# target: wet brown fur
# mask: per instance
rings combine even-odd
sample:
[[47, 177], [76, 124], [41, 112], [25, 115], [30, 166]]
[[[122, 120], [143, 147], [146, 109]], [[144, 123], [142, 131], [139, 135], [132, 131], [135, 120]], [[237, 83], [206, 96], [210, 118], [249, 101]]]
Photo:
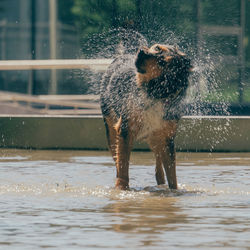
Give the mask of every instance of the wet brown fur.
[[[112, 154], [112, 156], [116, 164], [117, 175], [116, 176], [116, 187], [123, 190], [129, 188], [129, 163], [130, 155], [133, 145], [145, 122], [142, 113], [147, 111], [137, 108], [132, 111], [131, 116], [126, 117], [121, 114], [117, 116], [114, 111], [110, 110], [107, 113], [103, 112], [107, 135], [109, 148]], [[155, 174], [156, 180], [158, 185], [165, 184], [165, 173], [167, 178], [168, 184], [171, 189], [177, 189], [176, 166], [174, 139], [176, 134], [178, 120], [166, 120], [162, 119], [160, 128], [158, 128], [147, 135], [146, 140], [155, 155], [156, 163]], [[162, 73], [163, 68], [159, 66], [157, 58], [150, 56], [138, 64], [140, 68], [136, 74], [136, 82], [139, 88], [144, 84], [145, 85], [151, 80], [159, 77]], [[168, 47], [161, 45], [154, 45], [146, 51], [151, 54], [157, 54], [158, 50], [162, 50], [165, 54], [169, 52]], [[167, 54], [164, 59], [167, 64], [172, 58], [172, 56]], [[126, 128], [122, 127], [126, 122]], [[158, 46], [157, 50], [154, 48]]]
[[146, 73], [142, 74], [143, 73], [137, 73], [136, 78], [138, 86], [141, 87], [142, 84], [145, 83], [149, 82], [152, 79], [157, 78], [161, 75], [162, 71], [158, 65], [157, 63], [157, 59], [153, 58], [149, 58], [151, 59], [146, 60], [144, 67], [143, 67]]

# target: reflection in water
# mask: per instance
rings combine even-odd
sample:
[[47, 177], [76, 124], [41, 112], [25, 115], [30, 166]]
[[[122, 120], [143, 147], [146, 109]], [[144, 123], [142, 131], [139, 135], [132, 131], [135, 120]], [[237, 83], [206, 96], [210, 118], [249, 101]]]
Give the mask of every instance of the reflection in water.
[[164, 198], [158, 197], [150, 197], [150, 198], [134, 201], [117, 201], [104, 207], [103, 211], [112, 215], [118, 218], [117, 223], [112, 224], [112, 229], [118, 232], [143, 233], [154, 234], [162, 232], [160, 231], [173, 230], [176, 228], [175, 223], [184, 223], [185, 217], [184, 215], [180, 214], [180, 208], [175, 206], [175, 197]]
[[154, 173], [154, 160], [151, 153], [139, 152], [132, 154], [131, 175], [131, 191], [120, 191], [113, 188], [114, 167], [112, 159], [108, 152], [74, 151], [37, 151], [15, 150], [1, 150], [0, 161], [0, 249], [39, 249], [43, 248], [62, 249], [162, 249], [205, 249], [217, 248], [234, 249], [248, 249], [250, 242], [249, 238], [250, 228], [250, 190], [249, 186], [250, 154], [177, 154], [177, 173], [179, 181], [179, 190], [175, 191], [168, 190], [167, 185], [155, 186]]
[[109, 230], [113, 230], [119, 233], [127, 233], [135, 235], [141, 234], [145, 236], [141, 240], [141, 245], [150, 246], [157, 245], [160, 239], [158, 235], [170, 230], [173, 231], [177, 228], [178, 223], [185, 223], [186, 216], [180, 213], [180, 209], [174, 206], [176, 198], [172, 197], [162, 199], [159, 197], [152, 197], [144, 200], [136, 201], [117, 201], [104, 207], [103, 212], [110, 214], [113, 222]]

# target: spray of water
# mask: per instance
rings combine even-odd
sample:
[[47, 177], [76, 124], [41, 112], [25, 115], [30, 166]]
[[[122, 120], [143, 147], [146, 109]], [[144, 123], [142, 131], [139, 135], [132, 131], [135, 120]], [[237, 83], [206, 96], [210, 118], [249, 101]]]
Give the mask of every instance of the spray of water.
[[[120, 28], [116, 29], [110, 30], [101, 34], [95, 35], [89, 39], [89, 42], [84, 47], [83, 56], [86, 58], [114, 58], [120, 55], [130, 54], [131, 55], [135, 55], [139, 47], [144, 46], [150, 46], [155, 43], [159, 43], [176, 46], [182, 51], [187, 54], [192, 61], [194, 69], [189, 78], [190, 85], [187, 91], [186, 97], [184, 101], [184, 115], [191, 115], [199, 116], [210, 115], [229, 115], [228, 103], [220, 90], [221, 81], [218, 77], [221, 73], [222, 55], [216, 51], [210, 51], [204, 42], [199, 44], [199, 48], [195, 47], [184, 37], [178, 37], [172, 32], [168, 32], [164, 31], [165, 37], [155, 37], [149, 44], [144, 35], [132, 30], [125, 30]], [[89, 84], [88, 93], [95, 94], [99, 94], [100, 85], [102, 73], [86, 71], [83, 73], [85, 80], [87, 76]], [[230, 133], [230, 123], [229, 120], [219, 127], [207, 128], [211, 132], [216, 134], [216, 141], [210, 142], [212, 151], [213, 147], [224, 140], [226, 134]], [[230, 72], [222, 72], [226, 75], [230, 75]], [[190, 129], [182, 127], [182, 129]], [[131, 61], [132, 65], [135, 62]]]

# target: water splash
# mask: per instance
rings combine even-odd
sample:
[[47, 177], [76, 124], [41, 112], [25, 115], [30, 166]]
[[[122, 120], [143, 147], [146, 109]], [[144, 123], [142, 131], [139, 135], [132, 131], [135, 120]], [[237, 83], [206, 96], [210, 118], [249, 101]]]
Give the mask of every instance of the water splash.
[[115, 29], [110, 29], [99, 34], [95, 34], [91, 37], [89, 37], [88, 42], [83, 46], [82, 55], [86, 58], [114, 58], [120, 54], [135, 54], [140, 46], [148, 46], [148, 43], [145, 37], [137, 31], [129, 29], [129, 30], [122, 28], [117, 28]]
[[[187, 114], [196, 115], [229, 115], [229, 103], [224, 96], [220, 88], [222, 84], [221, 79], [218, 78], [218, 75], [221, 74], [222, 69], [221, 65], [222, 61], [222, 56], [214, 51], [210, 51], [206, 48], [206, 44], [202, 44], [204, 45], [199, 48], [199, 51], [190, 51], [192, 58], [194, 67], [194, 71], [190, 78], [190, 87], [186, 99], [187, 104], [192, 104], [192, 110], [188, 110]], [[229, 71], [227, 75], [230, 75]]]
[[[174, 32], [164, 30], [165, 37], [154, 37], [149, 43], [145, 36], [134, 30], [126, 30], [122, 28], [108, 30], [100, 34], [96, 34], [89, 38], [88, 43], [84, 45], [81, 57], [88, 58], [115, 58], [122, 54], [130, 54], [135, 55], [138, 49], [143, 46], [150, 46], [156, 43], [160, 43], [170, 45], [177, 46], [191, 58], [194, 70], [190, 77], [190, 86], [185, 100], [186, 106], [186, 114], [190, 115], [205, 115], [209, 114], [222, 115], [220, 114], [229, 115], [228, 103], [219, 89], [221, 81], [218, 77], [222, 70], [223, 56], [217, 50], [210, 51], [206, 43], [199, 43], [199, 48], [194, 47], [193, 43], [189, 41], [184, 37], [176, 36]], [[99, 90], [99, 86], [102, 74], [98, 74], [95, 72], [88, 72], [87, 75], [88, 76], [90, 85], [88, 92], [98, 94]], [[223, 69], [223, 75], [230, 75], [230, 73]]]
[[181, 188], [178, 190], [170, 190], [167, 185], [155, 186], [151, 186], [143, 188], [139, 187], [131, 189], [127, 191], [123, 191], [110, 187], [100, 186], [90, 187], [83, 185], [73, 185], [66, 182], [61, 183], [39, 183], [33, 184], [22, 183], [8, 184], [0, 185], [0, 195], [7, 195], [30, 196], [41, 196], [45, 197], [54, 196], [63, 196], [84, 197], [88, 197], [107, 198], [117, 200], [131, 200], [143, 199], [153, 197], [173, 197], [188, 194], [195, 193], [199, 192], [188, 190]]
[[[155, 43], [159, 43], [176, 46], [178, 47], [191, 58], [194, 69], [193, 73], [189, 77], [190, 86], [188, 88], [186, 97], [181, 106], [183, 110], [184, 115], [193, 115], [197, 116], [210, 115], [230, 115], [229, 108], [229, 99], [223, 95], [220, 87], [226, 79], [221, 79], [217, 76], [222, 75], [229, 77], [231, 73], [222, 67], [223, 63], [223, 55], [215, 50], [211, 51], [205, 42], [199, 42], [199, 47], [195, 47], [187, 38], [176, 36], [174, 32], [170, 31], [162, 30], [162, 34], [166, 35], [163, 37], [155, 37], [148, 42], [145, 36], [136, 31], [119, 28], [120, 29], [114, 29], [98, 34], [93, 35], [85, 45], [82, 53], [84, 58], [114, 58], [122, 54], [135, 54], [139, 47], [144, 46], [150, 46]], [[84, 71], [82, 76], [89, 85], [87, 94], [99, 94], [100, 85], [102, 73]], [[218, 144], [225, 139], [226, 135], [230, 132], [230, 120], [222, 126], [211, 128], [207, 128], [217, 135], [217, 140], [211, 143], [211, 151]], [[190, 128], [182, 128], [187, 130]]]
[[[89, 58], [93, 59], [108, 58], [115, 59], [117, 56], [129, 54], [135, 55], [138, 49], [143, 46], [148, 46], [148, 42], [144, 36], [138, 32], [133, 30], [127, 30], [123, 28], [118, 28], [105, 31], [99, 34], [95, 34], [89, 37], [88, 41], [83, 47], [80, 58]], [[100, 90], [100, 84], [103, 72], [99, 72], [87, 71], [86, 70], [81, 72], [81, 74], [77, 77], [82, 77], [88, 85], [88, 89], [87, 94], [99, 94]]]
[[30, 184], [24, 183], [6, 184], [0, 185], [0, 195], [9, 195], [26, 196], [24, 197], [30, 196], [49, 197], [53, 196], [60, 197], [70, 197], [81, 198], [86, 197], [105, 198], [113, 200], [141, 200], [146, 199], [155, 198], [187, 196], [198, 196], [203, 195], [208, 196], [228, 195], [230, 196], [234, 195], [249, 196], [250, 194], [249, 190], [243, 190], [239, 188], [231, 187], [221, 188], [213, 186], [209, 187], [195, 186], [190, 186], [183, 184], [179, 184], [177, 190], [173, 190], [169, 189], [167, 185], [140, 187], [131, 188], [131, 189], [127, 191], [123, 191], [119, 190], [109, 187], [102, 186], [90, 187], [83, 185], [72, 185], [65, 182], [60, 183], [42, 183]]

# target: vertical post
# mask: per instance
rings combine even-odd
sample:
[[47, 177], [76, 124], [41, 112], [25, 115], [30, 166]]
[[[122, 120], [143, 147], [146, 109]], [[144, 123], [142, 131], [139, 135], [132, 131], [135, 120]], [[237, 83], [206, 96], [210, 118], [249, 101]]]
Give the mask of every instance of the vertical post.
[[138, 32], [141, 32], [142, 28], [142, 20], [141, 5], [141, 0], [136, 0], [136, 13], [137, 17], [136, 28]]
[[201, 33], [201, 26], [200, 28], [201, 22], [200, 24], [201, 20], [201, 5], [200, 0], [197, 0], [196, 3], [196, 51], [197, 55], [201, 56], [200, 55], [200, 54], [201, 38], [202, 40]]
[[117, 27], [118, 25], [117, 21], [119, 20], [117, 20], [118, 10], [117, 2], [116, 0], [112, 0], [112, 25], [113, 27]]
[[[57, 57], [57, 0], [49, 0], [49, 33], [50, 53], [50, 59], [56, 59]], [[52, 69], [51, 72], [51, 84], [49, 88], [49, 94], [56, 94], [57, 92], [57, 71], [54, 69]]]
[[[31, 0], [31, 37], [30, 43], [31, 53], [31, 59], [34, 60], [36, 59], [36, 0]], [[28, 86], [27, 91], [30, 95], [34, 94], [34, 90], [35, 86], [34, 87], [35, 75], [35, 71], [33, 70], [31, 70], [29, 76]]]
[[[6, 34], [7, 22], [5, 18], [2, 22], [1, 20], [1, 29], [2, 27], [1, 34], [1, 60], [5, 60], [7, 59], [6, 54], [6, 44], [7, 38]], [[4, 90], [8, 89], [8, 82], [6, 80], [6, 76], [5, 72], [2, 72], [1, 74], [3, 78], [3, 84]]]
[[2, 22], [1, 20], [1, 24], [0, 24], [2, 29], [1, 32], [1, 53], [2, 51], [1, 56], [1, 60], [6, 60], [6, 30], [7, 22], [5, 18]]
[[[202, 13], [201, 4], [201, 0], [196, 0], [196, 44], [195, 51], [196, 55], [200, 60], [202, 57], [202, 49], [201, 49], [203, 42], [203, 37], [201, 19]], [[201, 89], [202, 89], [204, 85], [202, 82], [202, 80], [200, 74], [198, 74], [196, 78], [197, 83], [196, 86], [198, 88], [198, 92], [197, 100], [195, 101], [202, 102], [203, 102], [201, 93], [202, 93]]]
[[245, 0], [241, 0], [240, 18], [240, 22], [241, 30], [238, 43], [239, 43], [239, 82], [238, 86], [239, 92], [239, 103], [242, 104], [243, 102], [244, 87], [243, 80], [244, 82], [245, 67], [245, 63], [244, 44], [245, 26]]

